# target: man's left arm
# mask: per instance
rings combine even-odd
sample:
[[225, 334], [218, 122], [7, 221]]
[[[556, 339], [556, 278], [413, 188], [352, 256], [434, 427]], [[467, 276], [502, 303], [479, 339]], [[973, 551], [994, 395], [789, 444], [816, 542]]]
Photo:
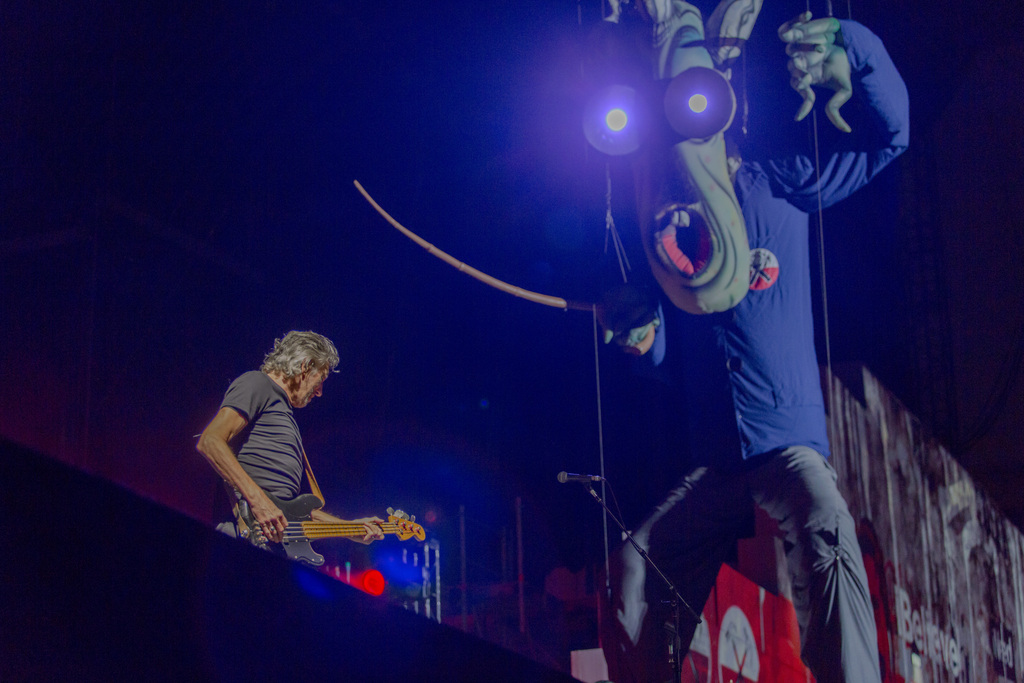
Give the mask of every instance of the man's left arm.
[[[830, 154], [827, 149], [820, 170], [820, 180], [812, 156], [803, 156], [771, 163], [773, 179], [784, 196], [801, 209], [812, 212], [817, 206], [819, 191], [823, 205], [828, 206], [842, 200], [868, 182], [909, 146], [909, 99], [906, 86], [880, 39], [866, 27], [854, 21], [829, 19], [840, 31], [842, 47], [831, 45], [826, 50], [836, 64], [835, 72], [815, 72], [811, 83], [838, 91], [839, 100], [830, 100], [828, 107], [842, 106], [846, 99], [859, 100], [866, 115], [850, 131], [839, 135]], [[794, 77], [793, 87], [801, 92], [793, 63], [804, 57], [788, 43], [786, 50], [790, 57], [790, 70]], [[841, 131], [846, 121], [830, 112], [829, 118]], [[844, 80], [840, 66], [848, 60], [849, 80]], [[780, 29], [780, 37], [784, 36], [790, 22]], [[809, 107], [806, 95], [801, 114]]]
[[311, 511], [311, 520], [319, 522], [341, 523], [348, 524], [362, 524], [363, 528], [366, 533], [362, 539], [354, 538], [353, 540], [364, 544], [368, 544], [376, 540], [383, 540], [384, 534], [380, 525], [384, 520], [375, 516], [349, 520], [345, 520], [318, 509]]
[[862, 25], [852, 20], [839, 20], [853, 77], [854, 96], [859, 97], [868, 107], [880, 141], [892, 154], [892, 158], [905, 151], [909, 144], [909, 98], [906, 86], [879, 37]]

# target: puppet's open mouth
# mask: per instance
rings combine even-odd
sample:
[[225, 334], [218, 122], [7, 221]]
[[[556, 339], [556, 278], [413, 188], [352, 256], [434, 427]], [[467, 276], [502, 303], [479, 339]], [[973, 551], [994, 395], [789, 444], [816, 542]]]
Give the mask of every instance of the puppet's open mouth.
[[690, 279], [701, 273], [708, 265], [712, 251], [711, 236], [705, 222], [699, 212], [681, 207], [673, 207], [659, 214], [659, 221], [662, 225], [661, 229], [654, 234], [655, 249], [661, 262], [667, 267]]

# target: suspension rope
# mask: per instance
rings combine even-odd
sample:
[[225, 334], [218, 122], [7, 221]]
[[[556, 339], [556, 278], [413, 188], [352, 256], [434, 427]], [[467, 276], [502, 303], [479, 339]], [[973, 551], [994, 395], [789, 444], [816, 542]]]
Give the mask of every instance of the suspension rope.
[[605, 166], [606, 182], [606, 210], [605, 225], [606, 229], [604, 250], [607, 255], [609, 240], [613, 244], [623, 283], [628, 283], [627, 271], [631, 271], [631, 266], [620, 236], [616, 228], [612, 212], [611, 196], [612, 192], [612, 186], [610, 168], [610, 162], [606, 162]]
[[826, 381], [827, 387], [826, 408], [830, 410], [833, 378], [828, 307], [826, 260], [824, 236], [823, 202], [821, 184], [820, 150], [819, 145], [817, 110], [812, 110], [813, 147], [816, 178], [816, 184], [817, 206], [816, 210], [817, 222], [817, 237], [823, 330], [826, 365]]
[[[824, 225], [819, 135], [817, 109], [812, 109], [811, 124], [816, 182], [816, 192], [817, 206], [816, 211], [819, 276], [821, 285], [821, 297], [823, 336], [825, 351], [826, 381], [826, 409], [830, 409], [833, 380], [833, 372], [831, 351], [827, 283], [826, 256], [824, 237]], [[827, 16], [832, 17], [833, 12], [832, 0], [825, 0]], [[852, 16], [851, 0], [847, 0], [847, 10], [848, 18]], [[810, 0], [806, 0], [805, 7], [810, 13]]]
[[[604, 450], [602, 399], [600, 369], [600, 336], [598, 328], [597, 309], [596, 304], [592, 310], [595, 377], [596, 389], [596, 401], [598, 432], [599, 472], [602, 479], [600, 483], [602, 499], [606, 496], [606, 478]], [[607, 597], [611, 599], [610, 564], [610, 552], [608, 529], [608, 511], [602, 511], [602, 527], [604, 547], [605, 587]]]

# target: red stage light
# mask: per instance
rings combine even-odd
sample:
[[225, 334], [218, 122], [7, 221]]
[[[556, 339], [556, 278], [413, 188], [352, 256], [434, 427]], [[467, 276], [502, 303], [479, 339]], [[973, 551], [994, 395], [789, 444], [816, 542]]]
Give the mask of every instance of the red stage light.
[[386, 584], [384, 577], [381, 572], [375, 569], [371, 569], [363, 573], [353, 584], [358, 588], [371, 595], [378, 596], [383, 594]]

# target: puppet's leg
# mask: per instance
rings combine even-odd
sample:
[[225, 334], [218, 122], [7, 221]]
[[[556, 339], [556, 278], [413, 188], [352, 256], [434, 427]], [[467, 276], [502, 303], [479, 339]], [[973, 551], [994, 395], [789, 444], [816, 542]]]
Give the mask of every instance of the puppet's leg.
[[853, 520], [846, 503], [837, 488], [835, 471], [819, 453], [809, 448], [800, 446], [787, 449], [749, 475], [753, 498], [769, 515], [778, 521], [785, 536], [788, 565], [793, 587], [793, 597], [801, 632], [802, 656], [819, 683], [876, 683], [880, 680], [876, 628], [866, 574]]

